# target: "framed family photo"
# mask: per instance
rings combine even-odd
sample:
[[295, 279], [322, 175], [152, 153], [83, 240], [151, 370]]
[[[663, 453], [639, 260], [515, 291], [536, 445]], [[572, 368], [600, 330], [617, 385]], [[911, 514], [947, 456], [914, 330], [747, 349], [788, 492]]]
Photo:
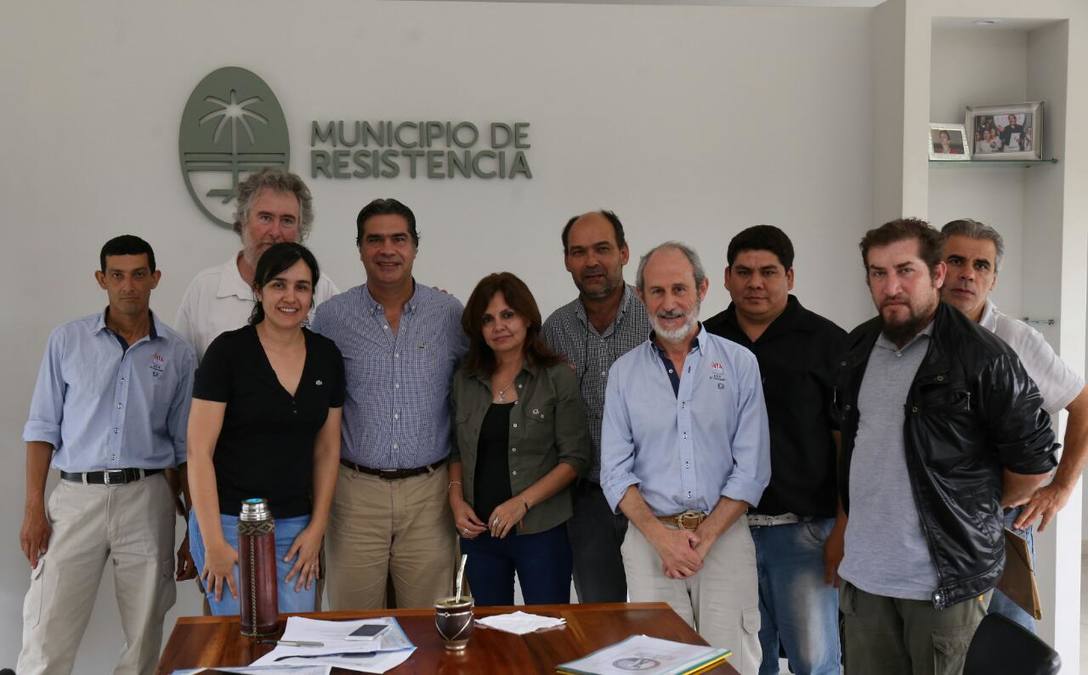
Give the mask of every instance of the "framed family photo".
[[966, 110], [966, 127], [971, 134], [974, 160], [1042, 160], [1043, 137], [1042, 132], [1042, 101], [1016, 104], [989, 106], [968, 106]]
[[931, 123], [929, 131], [929, 159], [944, 161], [962, 161], [971, 159], [971, 149], [965, 125], [961, 124]]

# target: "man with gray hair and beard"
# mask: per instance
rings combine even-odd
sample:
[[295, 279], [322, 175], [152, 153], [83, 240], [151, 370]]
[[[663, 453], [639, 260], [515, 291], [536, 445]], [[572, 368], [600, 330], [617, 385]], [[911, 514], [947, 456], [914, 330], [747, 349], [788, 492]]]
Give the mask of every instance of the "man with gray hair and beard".
[[697, 254], [684, 244], [666, 241], [640, 259], [636, 284], [654, 329], [648, 340], [618, 359], [609, 371], [601, 441], [601, 486], [612, 510], [624, 512], [630, 523], [621, 551], [632, 601], [665, 601], [712, 645], [732, 649], [734, 666], [744, 675], [756, 675], [762, 657], [758, 637], [760, 619], [754, 546], [745, 516], [746, 509], [757, 504], [770, 479], [769, 428], [758, 364], [753, 353], [723, 338], [709, 334], [696, 320], [709, 283]]
[[[310, 232], [314, 218], [311, 193], [299, 176], [279, 168], [269, 167], [252, 174], [238, 185], [233, 229], [241, 236], [242, 248], [225, 263], [202, 271], [195, 276], [185, 292], [175, 319], [174, 328], [193, 345], [199, 360], [213, 339], [223, 332], [239, 328], [246, 324], [255, 305], [255, 298], [252, 287], [256, 265], [261, 255], [276, 242], [303, 242]], [[323, 273], [314, 290], [314, 308], [340, 291]]]

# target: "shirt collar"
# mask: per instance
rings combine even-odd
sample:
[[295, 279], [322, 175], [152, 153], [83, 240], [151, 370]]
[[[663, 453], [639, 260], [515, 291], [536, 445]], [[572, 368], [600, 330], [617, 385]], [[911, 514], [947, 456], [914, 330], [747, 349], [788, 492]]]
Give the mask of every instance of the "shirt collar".
[[[786, 306], [780, 314], [767, 326], [760, 339], [769, 334], [773, 336], [778, 331], [804, 327], [796, 325], [801, 315], [801, 305], [794, 295], [789, 293]], [[731, 302], [726, 309], [724, 318], [735, 330], [743, 332], [736, 315], [736, 308], [735, 303]]]
[[[530, 379], [536, 377], [540, 371], [540, 367], [526, 359], [523, 363], [522, 367], [518, 374], [515, 378], [515, 382], [521, 379], [523, 375], [528, 375]], [[471, 377], [488, 386], [490, 385], [490, 375], [479, 371], [472, 371]]]
[[[373, 314], [384, 310], [383, 306], [370, 294], [368, 284], [363, 284], [363, 303], [367, 311]], [[403, 308], [406, 313], [413, 313], [422, 300], [419, 288], [413, 277], [412, 282], [412, 294], [405, 303]]]
[[237, 262], [239, 254], [235, 254], [223, 267], [216, 293], [217, 299], [235, 296], [243, 300], [255, 301], [253, 290], [241, 277]]
[[985, 307], [978, 323], [982, 327], [992, 332], [996, 332], [997, 316], [997, 309], [994, 303], [989, 298], [985, 302]]
[[[607, 333], [614, 329], [621, 321], [628, 311], [635, 292], [631, 286], [624, 283], [624, 292], [616, 316], [605, 333]], [[583, 324], [588, 329], [589, 323], [584, 304], [579, 297], [575, 302], [575, 315]]]
[[931, 338], [936, 320], [934, 318], [925, 327], [901, 348], [897, 346], [881, 332], [878, 337], [875, 346], [895, 352], [900, 353], [904, 352], [911, 348], [918, 342], [924, 338], [927, 339]]
[[[108, 305], [103, 311], [97, 315], [97, 319], [92, 329], [92, 334], [97, 334], [104, 330], [109, 330], [106, 321], [109, 309]], [[148, 339], [153, 340], [158, 339], [161, 328], [157, 325], [159, 320], [149, 308], [149, 320], [150, 318]]]

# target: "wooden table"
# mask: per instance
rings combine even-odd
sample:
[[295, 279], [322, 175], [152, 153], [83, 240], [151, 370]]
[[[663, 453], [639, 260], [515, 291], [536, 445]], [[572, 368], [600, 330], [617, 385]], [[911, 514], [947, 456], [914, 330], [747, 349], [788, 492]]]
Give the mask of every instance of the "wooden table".
[[[322, 612], [299, 615], [329, 620], [340, 620], [395, 616], [417, 649], [407, 661], [389, 672], [399, 674], [431, 674], [553, 673], [557, 665], [584, 656], [636, 633], [699, 645], [708, 644], [664, 603], [601, 604], [546, 605], [527, 607], [479, 607], [474, 610], [477, 617], [520, 610], [566, 619], [566, 628], [519, 636], [477, 626], [465, 651], [461, 655], [445, 650], [434, 626], [434, 611], [427, 609]], [[178, 619], [161, 658], [157, 672], [164, 675], [181, 668], [248, 665], [274, 648], [240, 635], [238, 616], [225, 617], [183, 617]], [[734, 675], [738, 672], [726, 663], [709, 672]]]

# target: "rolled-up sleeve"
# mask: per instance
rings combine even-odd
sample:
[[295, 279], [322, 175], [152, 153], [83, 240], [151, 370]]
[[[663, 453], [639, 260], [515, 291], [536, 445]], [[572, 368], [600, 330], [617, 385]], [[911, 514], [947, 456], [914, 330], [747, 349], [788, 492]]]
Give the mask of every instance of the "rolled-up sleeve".
[[635, 446], [628, 408], [623, 389], [623, 382], [626, 378], [621, 368], [614, 364], [610, 370], [607, 384], [602, 424], [601, 451], [601, 487], [607, 501], [613, 512], [619, 513], [619, 504], [629, 486], [640, 484], [639, 480], [633, 471], [634, 466]]
[[739, 501], [743, 501], [753, 506], [757, 505], [771, 477], [769, 429], [768, 419], [758, 364], [753, 355], [747, 354], [745, 359], [738, 359], [738, 385], [737, 428], [731, 443], [733, 462], [733, 468], [721, 492], [722, 496]]
[[27, 421], [24, 427], [23, 438], [25, 442], [46, 442], [58, 450], [61, 440], [61, 426], [63, 414], [65, 386], [62, 369], [62, 356], [64, 352], [64, 335], [60, 329], [56, 329], [50, 334], [45, 352], [40, 366]]
[[591, 459], [591, 447], [583, 400], [578, 385], [578, 381], [570, 367], [564, 363], [550, 369], [556, 394], [555, 438], [558, 461], [570, 465], [576, 472], [579, 477], [583, 477], [588, 470]]
[[1027, 374], [1020, 360], [1011, 353], [998, 356], [982, 374], [978, 386], [988, 425], [988, 433], [1002, 465], [1011, 472], [1022, 474], [1040, 474], [1050, 472], [1056, 465], [1055, 452], [1057, 448], [1050, 417], [1043, 408], [1043, 400], [1036, 385]]

